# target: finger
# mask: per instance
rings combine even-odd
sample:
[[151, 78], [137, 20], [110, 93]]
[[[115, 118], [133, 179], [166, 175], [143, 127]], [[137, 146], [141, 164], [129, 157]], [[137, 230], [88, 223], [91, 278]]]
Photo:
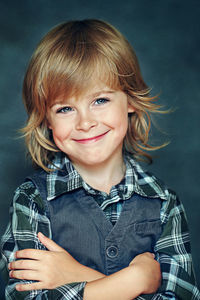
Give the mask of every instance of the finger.
[[43, 283], [41, 282], [35, 282], [33, 283], [21, 284], [17, 284], [16, 286], [16, 290], [19, 291], [26, 291], [35, 290], [39, 290], [44, 288], [43, 285]]
[[154, 253], [150, 253], [153, 258], [155, 258], [155, 254]]
[[145, 255], [151, 258], [155, 258], [155, 254], [151, 252], [146, 252], [141, 255]]
[[30, 269], [34, 270], [38, 269], [38, 261], [34, 260], [16, 260], [18, 261], [14, 261], [8, 264], [8, 269], [11, 270], [22, 269], [20, 270]]
[[12, 278], [24, 280], [37, 280], [37, 281], [41, 280], [41, 279], [38, 272], [33, 270], [13, 270], [9, 272], [10, 279], [11, 278]]
[[39, 231], [38, 236], [39, 239], [42, 243], [48, 250], [57, 252], [58, 251], [63, 251], [64, 249], [57, 244], [52, 240], [44, 235], [40, 232]]
[[39, 260], [44, 253], [48, 251], [43, 250], [33, 249], [25, 249], [23, 250], [16, 251], [15, 256], [17, 258], [26, 258], [35, 260]]

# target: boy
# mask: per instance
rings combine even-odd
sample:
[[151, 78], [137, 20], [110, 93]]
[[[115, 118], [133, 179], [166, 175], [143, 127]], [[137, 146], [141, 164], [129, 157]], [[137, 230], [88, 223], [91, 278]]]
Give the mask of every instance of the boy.
[[11, 213], [12, 219], [8, 229], [3, 238], [3, 250], [4, 260], [9, 262], [10, 278], [6, 291], [8, 298], [51, 299], [110, 299], [191, 299], [199, 299], [199, 292], [195, 285], [187, 226], [184, 210], [176, 195], [155, 177], [143, 171], [135, 159], [141, 156], [152, 159], [144, 150], [154, 150], [159, 147], [152, 147], [147, 143], [150, 127], [150, 112], [159, 112], [159, 107], [149, 95], [149, 90], [142, 78], [137, 60], [132, 48], [123, 36], [109, 24], [98, 20], [85, 20], [64, 23], [51, 30], [43, 39], [34, 53], [25, 76], [23, 89], [25, 105], [29, 116], [24, 132], [30, 155], [35, 164], [41, 168], [18, 188], [15, 195]]

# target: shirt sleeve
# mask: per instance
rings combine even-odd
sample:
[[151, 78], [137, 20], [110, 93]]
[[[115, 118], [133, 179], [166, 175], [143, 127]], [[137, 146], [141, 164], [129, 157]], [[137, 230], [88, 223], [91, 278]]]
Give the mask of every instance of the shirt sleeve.
[[26, 182], [17, 189], [13, 201], [13, 203], [10, 209], [10, 222], [1, 240], [1, 250], [0, 267], [3, 278], [7, 281], [6, 285], [5, 294], [5, 299], [15, 299], [19, 300], [24, 299], [56, 299], [61, 300], [65, 299], [70, 300], [82, 300], [84, 289], [86, 282], [73, 283], [64, 285], [52, 290], [35, 290], [27, 292], [19, 292], [15, 289], [16, 283], [30, 283], [30, 281], [21, 280], [9, 278], [7, 264], [14, 260], [14, 253], [18, 250], [30, 248], [44, 250], [46, 249], [39, 240], [36, 233], [41, 232], [51, 238], [50, 221], [46, 213], [44, 204], [37, 190], [31, 182]]
[[161, 221], [163, 225], [163, 229], [162, 234], [155, 246], [156, 257], [160, 264], [162, 275], [162, 283], [157, 293], [153, 295], [142, 295], [137, 299], [147, 299], [156, 300], [163, 299], [161, 300], [169, 299], [173, 300], [177, 299], [186, 300], [191, 299], [195, 300], [200, 299], [200, 293], [197, 287], [193, 269], [189, 235], [187, 221], [183, 205], [182, 204], [173, 192], [169, 192], [169, 201], [164, 201], [161, 210]]

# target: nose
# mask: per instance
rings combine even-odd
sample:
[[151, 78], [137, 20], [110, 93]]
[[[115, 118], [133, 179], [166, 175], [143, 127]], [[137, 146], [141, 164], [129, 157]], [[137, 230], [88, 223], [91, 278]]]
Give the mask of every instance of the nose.
[[98, 122], [97, 121], [93, 115], [89, 112], [88, 111], [86, 112], [79, 112], [78, 119], [76, 124], [76, 128], [77, 130], [88, 131], [92, 128], [96, 126]]

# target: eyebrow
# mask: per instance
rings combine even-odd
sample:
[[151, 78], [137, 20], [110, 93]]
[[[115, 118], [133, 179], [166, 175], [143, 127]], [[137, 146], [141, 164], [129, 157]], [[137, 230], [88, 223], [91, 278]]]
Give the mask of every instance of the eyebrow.
[[117, 91], [111, 90], [101, 90], [101, 91], [93, 93], [93, 94], [87, 96], [90, 97], [96, 97], [100, 95], [100, 94], [104, 94], [107, 93], [111, 94]]
[[[112, 94], [116, 92], [115, 90], [100, 90], [100, 91], [93, 93], [87, 96], [87, 98], [95, 98], [102, 94]], [[55, 105], [64, 104], [65, 102], [65, 100], [62, 100], [62, 101], [58, 99], [58, 101], [56, 101], [53, 103], [52, 104], [50, 107], [50, 108], [54, 106]]]

